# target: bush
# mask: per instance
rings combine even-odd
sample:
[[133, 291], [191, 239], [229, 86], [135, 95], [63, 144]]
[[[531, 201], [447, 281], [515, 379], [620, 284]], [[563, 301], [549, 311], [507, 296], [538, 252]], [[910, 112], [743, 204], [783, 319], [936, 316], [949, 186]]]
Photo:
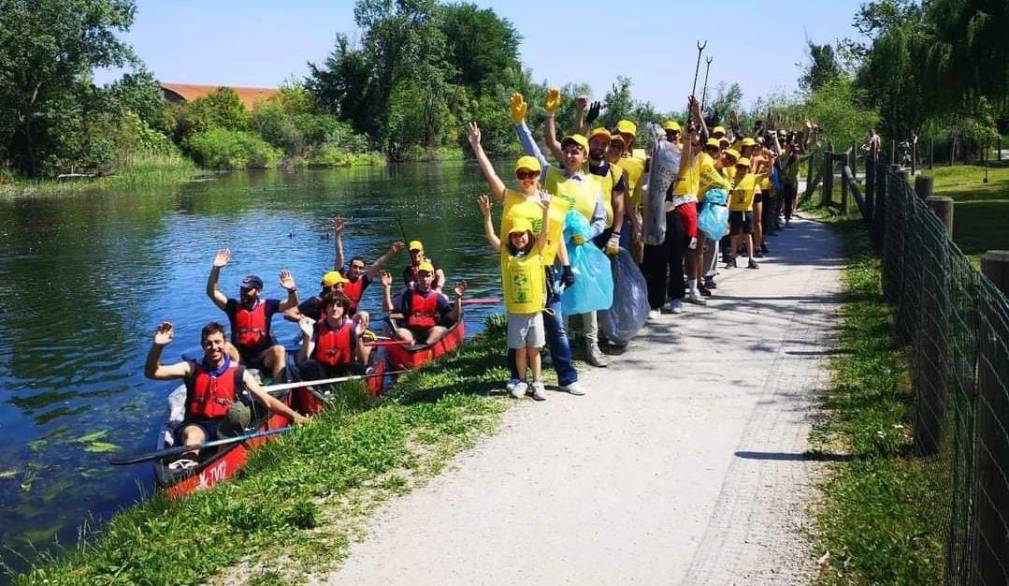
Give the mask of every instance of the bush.
[[268, 143], [254, 134], [247, 132], [215, 128], [195, 135], [188, 140], [188, 147], [195, 160], [204, 167], [217, 169], [271, 168], [280, 158], [281, 154]]
[[379, 166], [385, 164], [385, 157], [380, 153], [374, 151], [361, 153], [349, 152], [337, 143], [330, 142], [319, 146], [310, 157], [307, 162], [310, 167], [338, 167], [361, 166]]

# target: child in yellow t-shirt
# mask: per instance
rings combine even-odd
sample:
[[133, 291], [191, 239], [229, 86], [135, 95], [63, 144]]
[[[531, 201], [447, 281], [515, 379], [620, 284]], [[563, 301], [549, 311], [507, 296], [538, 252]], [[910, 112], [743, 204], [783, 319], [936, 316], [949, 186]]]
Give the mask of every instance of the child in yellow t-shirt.
[[760, 193], [760, 184], [761, 176], [750, 172], [750, 160], [745, 157], [739, 157], [736, 162], [736, 180], [730, 194], [729, 209], [729, 219], [731, 240], [729, 249], [731, 256], [726, 265], [727, 269], [737, 267], [736, 255], [740, 242], [745, 239], [747, 254], [749, 258], [748, 268], [753, 269], [759, 268], [753, 256], [754, 251], [753, 238], [753, 207], [755, 196]]

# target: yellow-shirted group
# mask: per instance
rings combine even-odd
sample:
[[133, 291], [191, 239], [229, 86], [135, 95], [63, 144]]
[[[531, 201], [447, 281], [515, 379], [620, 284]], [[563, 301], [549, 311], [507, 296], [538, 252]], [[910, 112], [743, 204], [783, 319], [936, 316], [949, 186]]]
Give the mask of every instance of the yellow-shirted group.
[[[555, 114], [562, 100], [558, 89], [547, 91], [544, 142], [552, 157], [548, 160], [526, 124], [527, 105], [521, 95], [512, 95], [510, 109], [516, 132], [525, 154], [514, 163], [515, 185], [509, 188], [497, 174], [482, 147], [480, 130], [475, 123], [468, 126], [468, 139], [491, 193], [479, 198], [487, 240], [500, 254], [511, 376], [506, 388], [516, 397], [546, 398], [541, 375], [540, 350], [546, 344], [560, 389], [580, 396], [586, 392], [574, 365], [566, 318], [579, 322], [587, 363], [598, 368], [608, 365], [600, 345], [623, 346], [628, 340], [600, 339], [600, 314], [607, 318], [615, 299], [628, 304], [630, 297], [621, 294], [628, 283], [614, 282], [608, 270], [592, 274], [571, 264], [596, 262], [606, 254], [614, 261], [628, 250], [647, 287], [648, 319], [658, 318], [662, 311], [677, 314], [684, 311], [683, 300], [705, 306], [715, 283], [721, 245], [725, 269], [737, 267], [737, 254], [745, 252], [749, 269], [758, 269], [757, 259], [769, 253], [766, 238], [790, 223], [797, 193], [799, 168], [807, 145], [816, 139], [816, 128], [808, 122], [800, 132], [775, 130], [761, 122], [749, 133], [741, 132], [735, 112], [730, 116], [730, 130], [718, 125], [709, 130], [696, 99], [690, 97], [686, 130], [675, 119], [647, 127], [645, 148], [637, 147], [638, 127], [632, 120], [619, 120], [614, 128], [590, 127], [599, 111], [583, 96], [576, 99], [576, 127], [558, 141]], [[593, 302], [567, 304], [561, 296], [580, 287], [593, 289]], [[503, 207], [499, 229], [495, 229], [491, 211], [496, 202]]]

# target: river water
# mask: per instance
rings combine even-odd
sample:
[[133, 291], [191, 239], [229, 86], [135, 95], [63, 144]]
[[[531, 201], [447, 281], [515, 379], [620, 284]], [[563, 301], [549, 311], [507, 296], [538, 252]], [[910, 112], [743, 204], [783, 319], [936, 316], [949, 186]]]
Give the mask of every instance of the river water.
[[[343, 241], [347, 257], [361, 253], [371, 262], [402, 237], [395, 218], [400, 217], [407, 239], [419, 239], [446, 271], [450, 285], [462, 277], [470, 283], [471, 297], [499, 294], [497, 259], [484, 240], [475, 197], [487, 188], [474, 164], [442, 163], [339, 170], [231, 174], [173, 187], [0, 201], [0, 439], [0, 540], [3, 560], [20, 567], [19, 553], [52, 549], [54, 542], [72, 546], [82, 525], [97, 526], [113, 512], [130, 505], [153, 486], [149, 464], [124, 468], [108, 466], [109, 457], [153, 449], [157, 425], [164, 416], [165, 398], [176, 384], [146, 380], [141, 372], [155, 325], [169, 319], [176, 325], [176, 340], [165, 351], [163, 361], [178, 359], [184, 351], [199, 353], [199, 329], [209, 320], [227, 320], [205, 295], [205, 282], [216, 249], [229, 247], [233, 261], [221, 272], [221, 290], [236, 297], [240, 279], [251, 272], [265, 280], [265, 296], [284, 298], [276, 274], [288, 268], [297, 280], [302, 298], [315, 293], [320, 276], [334, 261], [329, 219], [336, 214], [350, 219]], [[500, 310], [499, 306], [469, 306], [466, 313], [467, 332], [477, 331], [486, 315]], [[297, 327], [276, 316], [272, 325], [281, 341], [296, 337]], [[379, 314], [381, 288], [376, 284], [367, 290], [362, 307]], [[404, 250], [389, 266], [397, 280], [409, 257]]]

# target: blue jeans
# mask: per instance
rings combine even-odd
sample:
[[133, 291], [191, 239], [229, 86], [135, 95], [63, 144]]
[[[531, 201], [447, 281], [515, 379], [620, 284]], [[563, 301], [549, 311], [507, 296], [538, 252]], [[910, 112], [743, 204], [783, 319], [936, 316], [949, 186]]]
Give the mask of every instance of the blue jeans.
[[[578, 375], [572, 363], [572, 353], [568, 337], [565, 329], [560, 297], [554, 290], [552, 285], [555, 281], [555, 271], [553, 267], [548, 267], [546, 275], [549, 289], [546, 309], [543, 313], [543, 320], [545, 329], [547, 346], [558, 378], [558, 384], [563, 387], [578, 381]], [[516, 364], [515, 350], [508, 350], [508, 364], [512, 379], [520, 379]]]

